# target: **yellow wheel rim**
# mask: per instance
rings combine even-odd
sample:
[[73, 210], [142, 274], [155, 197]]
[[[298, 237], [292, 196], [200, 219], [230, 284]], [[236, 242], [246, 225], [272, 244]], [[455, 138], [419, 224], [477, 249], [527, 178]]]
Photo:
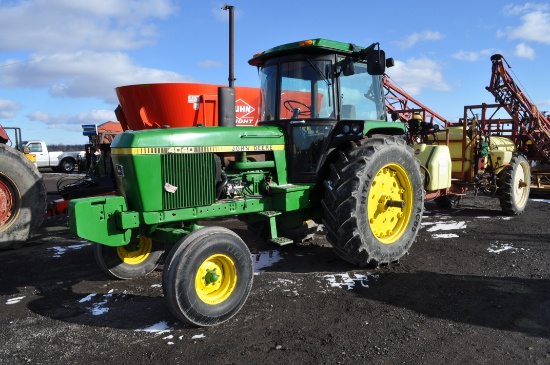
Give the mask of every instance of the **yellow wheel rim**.
[[216, 254], [207, 258], [200, 266], [197, 272], [195, 280], [195, 287], [198, 297], [205, 303], [212, 305], [220, 304], [230, 297], [235, 289], [237, 282], [237, 274], [234, 262], [230, 257], [222, 254]]
[[126, 264], [132, 265], [136, 265], [146, 261], [150, 254], [152, 250], [152, 240], [145, 236], [139, 235], [139, 243], [135, 246], [131, 248], [136, 248], [132, 250], [126, 249], [127, 246], [121, 246], [117, 247], [117, 251], [118, 255], [122, 262]]
[[383, 244], [393, 244], [403, 235], [411, 217], [413, 202], [413, 188], [408, 174], [404, 168], [396, 164], [387, 164], [379, 170], [372, 182], [367, 202], [367, 209], [370, 228], [376, 238]]

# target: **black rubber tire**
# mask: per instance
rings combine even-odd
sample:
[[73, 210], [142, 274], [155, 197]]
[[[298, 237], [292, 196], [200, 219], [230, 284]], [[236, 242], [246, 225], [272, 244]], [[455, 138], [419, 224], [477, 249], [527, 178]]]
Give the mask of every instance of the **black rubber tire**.
[[443, 196], [437, 197], [434, 201], [439, 209], [450, 209], [457, 208], [459, 205], [461, 199], [461, 195], [445, 195]]
[[120, 279], [132, 279], [142, 277], [154, 271], [158, 266], [165, 251], [164, 245], [143, 236], [140, 240], [148, 240], [148, 243], [144, 242], [142, 252], [137, 252], [141, 253], [143, 258], [133, 261], [130, 259], [125, 261], [123, 258], [126, 254], [130, 254], [135, 251], [126, 250], [125, 246], [113, 247], [97, 243], [94, 246], [94, 255], [96, 262], [102, 271], [113, 278]]
[[75, 168], [76, 160], [75, 160], [72, 158], [64, 158], [60, 163], [58, 167], [60, 171], [64, 172], [65, 173], [70, 173], [74, 172]]
[[525, 157], [518, 153], [514, 153], [508, 167], [498, 175], [498, 194], [502, 211], [506, 214], [511, 215], [518, 215], [524, 212], [529, 197], [531, 181], [530, 170], [530, 166], [528, 161]]
[[[41, 175], [36, 166], [20, 152], [11, 147], [0, 143], [0, 185], [11, 192], [13, 204], [8, 207], [4, 206], [0, 208], [5, 210], [0, 213], [5, 218], [0, 226], [0, 250], [15, 249], [21, 247], [41, 224], [45, 216], [47, 191]], [[5, 203], [5, 197], [1, 197], [0, 205]]]
[[[414, 156], [414, 152], [401, 138], [390, 136], [376, 136], [358, 142], [356, 146], [342, 152], [338, 161], [330, 166], [331, 170], [329, 178], [325, 183], [326, 192], [322, 204], [324, 211], [323, 222], [327, 231], [327, 237], [337, 255], [348, 262], [361, 266], [387, 264], [397, 261], [406, 254], [414, 241], [419, 230], [424, 209], [424, 200], [423, 177], [420, 171], [420, 163]], [[395, 197], [396, 191], [401, 192], [398, 198], [406, 203], [404, 207], [395, 208], [379, 202], [390, 196]], [[388, 230], [389, 225], [383, 222], [384, 229], [376, 234], [373, 229], [379, 230], [379, 219], [385, 219], [384, 214], [403, 214], [395, 220], [391, 220], [392, 227]], [[403, 191], [386, 186], [386, 190], [380, 190], [386, 183], [386, 174], [390, 176], [388, 183], [392, 180], [403, 188]], [[373, 213], [368, 212], [373, 209], [382, 209]], [[401, 209], [401, 213], [389, 209]]]
[[[163, 288], [170, 311], [181, 322], [194, 326], [211, 326], [224, 322], [231, 318], [242, 308], [252, 288], [254, 268], [250, 252], [240, 237], [233, 232], [223, 227], [204, 227], [185, 237], [171, 251], [163, 272]], [[212, 303], [208, 303], [202, 299], [197, 287], [202, 280], [198, 277], [200, 268], [212, 258], [222, 256], [233, 264], [223, 268], [221, 287], [227, 285], [234, 286], [229, 292], [229, 296], [218, 301], [214, 299]], [[232, 280], [232, 284], [227, 284], [227, 279]]]
[[[162, 286], [165, 297], [167, 296], [166, 289], [168, 284], [167, 280], [168, 278], [167, 272], [169, 271], [171, 265], [174, 261], [174, 255], [180, 255], [182, 251], [189, 243], [193, 241], [198, 237], [202, 236], [204, 227], [203, 227], [188, 234], [184, 236], [175, 244], [170, 248], [164, 262], [162, 281]], [[219, 227], [211, 226], [210, 229], [221, 228]], [[224, 232], [222, 229], [220, 232]]]

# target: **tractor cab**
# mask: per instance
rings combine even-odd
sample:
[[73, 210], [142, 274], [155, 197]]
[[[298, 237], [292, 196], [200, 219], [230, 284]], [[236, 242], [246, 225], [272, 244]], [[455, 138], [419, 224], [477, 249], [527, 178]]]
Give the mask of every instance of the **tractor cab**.
[[352, 44], [319, 39], [315, 39], [279, 46], [255, 55], [248, 63], [258, 67], [260, 78], [261, 101], [260, 110], [260, 125], [276, 125], [282, 128], [287, 135], [287, 156], [289, 164], [289, 182], [316, 182], [319, 169], [332, 149], [345, 142], [362, 138], [368, 129], [368, 124], [374, 122], [386, 122], [386, 113], [382, 83], [382, 78], [386, 65], [393, 65], [392, 58], [386, 61], [384, 51], [379, 49], [377, 42], [366, 48], [358, 47]]

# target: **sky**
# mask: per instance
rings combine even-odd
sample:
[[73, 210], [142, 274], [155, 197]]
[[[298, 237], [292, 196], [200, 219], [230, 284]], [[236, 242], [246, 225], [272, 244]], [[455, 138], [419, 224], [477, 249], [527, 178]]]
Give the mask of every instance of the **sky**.
[[491, 73], [490, 55], [501, 53], [512, 67], [510, 71], [523, 90], [541, 111], [550, 110], [550, 73], [547, 68], [550, 57], [550, 3], [498, 0], [439, 2], [423, 0], [386, 2], [382, 1], [348, 0], [344, 2], [284, 0], [273, 1], [229, 0], [233, 2], [166, 0], [0, 0], [0, 125], [21, 128], [24, 140], [39, 139], [51, 144], [84, 144], [89, 140], [82, 135], [82, 124], [99, 124], [116, 119], [114, 111], [118, 104], [115, 87], [147, 83], [186, 82], [227, 85], [229, 73], [229, 12], [221, 9], [225, 3], [234, 6], [235, 86], [258, 87], [258, 71], [247, 63], [253, 54], [281, 44], [313, 38], [323, 38], [365, 46], [377, 41], [396, 64], [386, 71], [393, 83], [451, 122], [462, 116], [465, 105], [494, 104], [494, 98], [485, 88], [489, 84]]

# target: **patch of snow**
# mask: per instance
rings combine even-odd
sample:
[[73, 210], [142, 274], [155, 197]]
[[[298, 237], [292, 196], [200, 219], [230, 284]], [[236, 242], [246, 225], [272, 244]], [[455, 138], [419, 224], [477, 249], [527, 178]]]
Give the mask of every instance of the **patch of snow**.
[[432, 238], [455, 238], [459, 237], [458, 235], [450, 233], [446, 234], [436, 234], [432, 235]]
[[91, 294], [90, 294], [80, 300], [79, 303], [81, 303], [89, 301], [95, 296], [97, 295], [97, 293], [93, 293]]
[[[90, 311], [92, 315], [96, 316], [105, 314], [106, 313], [111, 309], [104, 306], [109, 302], [109, 300], [113, 295], [114, 289], [112, 289], [107, 293], [102, 296], [104, 300], [92, 304], [91, 307], [87, 307]], [[82, 303], [90, 301], [97, 295], [97, 293], [93, 293], [88, 295], [80, 300], [79, 299], [79, 303]]]
[[488, 252], [493, 253], [499, 254], [500, 253], [509, 250], [517, 250], [510, 244], [504, 244], [500, 243], [500, 245], [497, 241], [497, 243], [493, 244], [492, 243], [488, 249]]
[[530, 199], [530, 200], [538, 202], [546, 203], [550, 203], [550, 200], [546, 199]]
[[90, 245], [90, 243], [82, 243], [84, 244], [65, 246], [57, 246], [48, 248], [48, 250], [52, 250], [55, 251], [52, 257], [59, 258], [68, 251], [71, 250], [78, 250], [82, 248]]
[[461, 221], [457, 222], [455, 221], [451, 221], [449, 222], [435, 222], [433, 227], [432, 227], [426, 230], [429, 232], [444, 230], [443, 231], [462, 229], [466, 229], [466, 225], [465, 221]]
[[196, 335], [192, 336], [193, 341], [194, 340], [197, 339], [201, 339], [207, 337], [203, 334], [198, 334], [200, 335]]
[[275, 250], [269, 251], [264, 251], [251, 255], [254, 263], [254, 268], [255, 274], [264, 271], [264, 269], [271, 266], [282, 259], [281, 255], [280, 255], [279, 251]]
[[11, 305], [19, 303], [25, 296], [21, 296], [19, 297], [11, 298], [7, 300], [5, 304], [7, 305]]
[[353, 274], [355, 277], [351, 277], [348, 273], [344, 273], [340, 274], [334, 274], [324, 275], [323, 277], [328, 282], [331, 287], [346, 288], [351, 291], [355, 286], [357, 282], [363, 287], [367, 288], [369, 287], [368, 283], [369, 277], [376, 279], [380, 276], [374, 275]]
[[160, 284], [152, 284], [151, 287], [162, 287], [162, 285]]
[[165, 333], [169, 333], [172, 329], [172, 328], [168, 326], [167, 322], [163, 321], [158, 323], [144, 329], [138, 329], [134, 331], [152, 333], [158, 335], [164, 334]]

